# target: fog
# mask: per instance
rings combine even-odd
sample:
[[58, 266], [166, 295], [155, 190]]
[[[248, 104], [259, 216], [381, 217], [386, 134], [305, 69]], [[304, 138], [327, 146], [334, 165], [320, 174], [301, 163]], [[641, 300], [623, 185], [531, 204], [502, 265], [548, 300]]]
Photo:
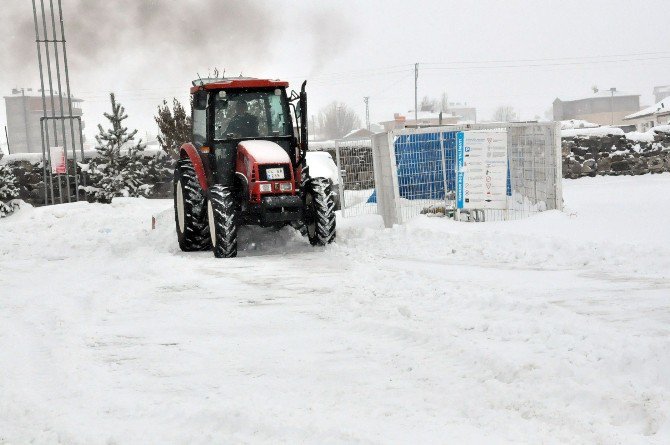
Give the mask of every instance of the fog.
[[[184, 0], [62, 0], [73, 94], [85, 100], [83, 104], [87, 135], [90, 141], [108, 106], [108, 93], [113, 90], [127, 109], [129, 127], [154, 134], [153, 114], [164, 97], [186, 100], [191, 80], [217, 67], [228, 75], [283, 78], [297, 88], [303, 79], [308, 79], [310, 115], [334, 100], [345, 102], [364, 118], [363, 96], [370, 96], [371, 121], [390, 120], [395, 112], [406, 112], [414, 108], [414, 63], [419, 63], [419, 97], [449, 94], [449, 100], [477, 107], [480, 120], [490, 118], [498, 105], [511, 105], [523, 119], [542, 118], [556, 96], [565, 99], [589, 96], [593, 85], [641, 95], [641, 104], [650, 104], [652, 87], [670, 83], [670, 30], [664, 18], [666, 6], [662, 1], [633, 2], [623, 1], [481, 1], [477, 2], [435, 1], [413, 2], [389, 1], [364, 2], [328, 1], [313, 2]], [[7, 96], [13, 87], [39, 88], [32, 6], [30, 0], [5, 0], [0, 11], [0, 91]], [[4, 106], [0, 109], [0, 127], [5, 125]]]

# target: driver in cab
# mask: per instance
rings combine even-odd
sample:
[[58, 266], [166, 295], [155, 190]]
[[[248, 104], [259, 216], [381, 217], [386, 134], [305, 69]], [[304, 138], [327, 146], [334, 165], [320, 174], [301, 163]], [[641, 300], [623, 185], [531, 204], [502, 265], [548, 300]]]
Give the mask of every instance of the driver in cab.
[[238, 137], [255, 137], [259, 135], [258, 126], [258, 118], [248, 112], [248, 103], [244, 100], [238, 100], [235, 105], [235, 114], [231, 119], [226, 129], [225, 134], [228, 135], [232, 134]]

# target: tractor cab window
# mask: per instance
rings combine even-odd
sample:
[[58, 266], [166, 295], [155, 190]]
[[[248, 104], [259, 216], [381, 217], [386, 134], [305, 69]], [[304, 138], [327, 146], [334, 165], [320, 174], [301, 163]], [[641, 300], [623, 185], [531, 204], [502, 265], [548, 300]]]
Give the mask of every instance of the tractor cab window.
[[205, 144], [206, 138], [206, 113], [205, 109], [196, 109], [194, 108], [192, 117], [193, 129], [193, 141], [195, 146], [199, 148]]
[[224, 94], [216, 94], [214, 117], [214, 139], [219, 140], [235, 139], [240, 138], [291, 136], [292, 130], [285, 93], [283, 89], [252, 90], [230, 90]]

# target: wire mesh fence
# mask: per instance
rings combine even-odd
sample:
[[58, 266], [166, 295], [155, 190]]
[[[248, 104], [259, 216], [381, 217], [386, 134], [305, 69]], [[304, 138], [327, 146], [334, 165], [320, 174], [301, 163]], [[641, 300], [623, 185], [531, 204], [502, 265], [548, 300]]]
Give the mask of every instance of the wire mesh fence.
[[339, 141], [335, 143], [336, 158], [339, 172], [339, 188], [341, 208], [343, 216], [352, 216], [377, 213], [377, 205], [374, 194], [375, 182], [371, 142], [370, 138], [350, 141]]
[[[377, 204], [377, 211], [384, 219], [386, 224], [402, 223], [419, 214], [439, 214], [466, 221], [488, 221], [518, 219], [540, 211], [562, 208], [560, 148], [560, 134], [555, 123], [511, 123], [507, 124], [485, 124], [416, 129], [404, 129], [372, 136], [372, 154], [376, 185], [369, 202]], [[465, 134], [490, 143], [492, 134], [502, 138], [502, 151], [482, 149], [478, 164], [473, 153], [468, 153], [470, 146], [458, 146]], [[496, 198], [490, 183], [497, 173], [502, 182]], [[468, 193], [479, 194], [480, 200], [468, 199]], [[344, 211], [344, 217], [352, 213]]]

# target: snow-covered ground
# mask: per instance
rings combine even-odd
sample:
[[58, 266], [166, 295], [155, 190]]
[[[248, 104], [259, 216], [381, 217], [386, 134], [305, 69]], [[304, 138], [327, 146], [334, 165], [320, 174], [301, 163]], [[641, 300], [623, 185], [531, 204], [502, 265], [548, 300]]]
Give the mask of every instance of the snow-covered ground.
[[[385, 230], [377, 216], [338, 220], [338, 242], [326, 248], [313, 248], [293, 230], [243, 229], [240, 258], [216, 261], [210, 253], [182, 253], [177, 248], [168, 202], [121, 198], [110, 205], [73, 204], [36, 209], [26, 208], [0, 222], [0, 444], [253, 443], [537, 443], [670, 444], [670, 174], [635, 177], [596, 177], [564, 182], [566, 213], [547, 212], [520, 222], [458, 223], [440, 218], [418, 217], [406, 225]], [[151, 215], [158, 215], [157, 230], [151, 230]]]

